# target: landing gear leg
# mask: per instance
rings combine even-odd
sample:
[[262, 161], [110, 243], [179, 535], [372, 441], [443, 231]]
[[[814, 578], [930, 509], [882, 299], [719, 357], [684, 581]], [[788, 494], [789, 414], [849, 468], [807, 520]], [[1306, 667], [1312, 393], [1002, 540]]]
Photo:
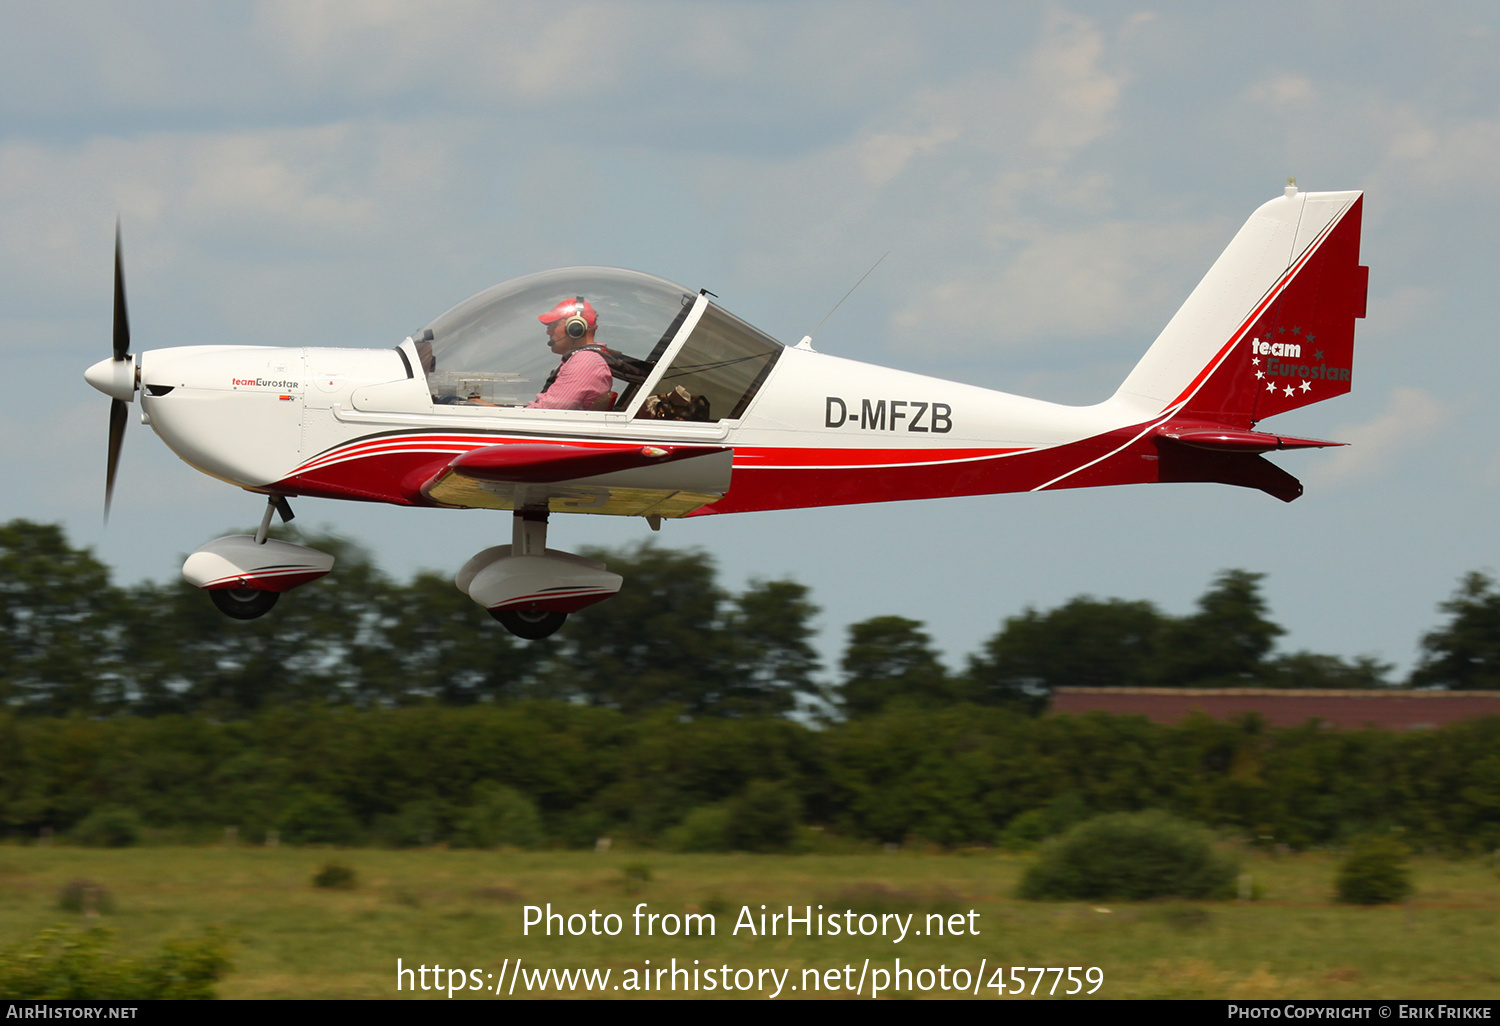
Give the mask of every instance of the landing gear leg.
[[[538, 640], [550, 636], [563, 626], [569, 614], [545, 610], [512, 607], [487, 610], [491, 616], [515, 636], [528, 640]], [[513, 516], [512, 556], [545, 556], [548, 514], [547, 510], [529, 510], [517, 509]]]
[[545, 510], [516, 510], [513, 515], [512, 556], [532, 555], [545, 556], [549, 513]]
[[265, 543], [273, 513], [279, 513], [283, 522], [289, 522], [296, 516], [292, 511], [289, 503], [284, 496], [273, 495], [268, 497], [267, 504], [255, 536], [255, 542], [259, 545]]

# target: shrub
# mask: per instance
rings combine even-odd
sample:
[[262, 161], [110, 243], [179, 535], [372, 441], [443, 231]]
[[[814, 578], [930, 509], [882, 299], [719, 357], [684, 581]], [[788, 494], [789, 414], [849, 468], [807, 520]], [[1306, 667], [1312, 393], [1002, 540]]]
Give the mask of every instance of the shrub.
[[540, 815], [531, 800], [513, 788], [485, 781], [475, 787], [471, 806], [460, 817], [454, 839], [454, 846], [485, 849], [503, 846], [534, 848], [541, 846], [544, 838]]
[[95, 999], [114, 1000], [214, 998], [213, 984], [229, 967], [227, 947], [215, 932], [197, 941], [166, 940], [156, 952], [140, 960], [111, 958], [106, 950], [112, 939], [112, 931], [95, 928], [78, 934], [55, 929], [44, 930], [25, 945], [0, 952], [0, 993], [11, 1000], [68, 1000]]
[[140, 818], [134, 810], [121, 806], [103, 806], [93, 811], [72, 829], [73, 839], [81, 844], [93, 847], [122, 847], [133, 846], [139, 842], [142, 826]]
[[282, 816], [279, 825], [280, 840], [293, 844], [332, 845], [348, 845], [358, 842], [360, 831], [359, 825], [343, 802], [334, 796], [314, 791], [303, 791], [294, 798]]
[[631, 863], [622, 867], [622, 876], [623, 888], [627, 894], [636, 894], [645, 889], [646, 885], [650, 883], [653, 877], [651, 867], [644, 863]]
[[1031, 849], [1048, 839], [1089, 818], [1091, 812], [1076, 793], [1069, 792], [1041, 808], [1033, 809], [1018, 814], [1007, 825], [999, 840], [1000, 846], [1008, 850], [1017, 851]]
[[109, 914], [115, 909], [112, 895], [104, 885], [90, 879], [74, 879], [65, 884], [59, 891], [58, 900], [58, 908], [62, 911], [74, 913], [90, 913]]
[[726, 803], [696, 807], [678, 824], [663, 833], [663, 843], [668, 849], [685, 852], [712, 852], [735, 851], [767, 852], [788, 850], [801, 841], [801, 804], [794, 792], [784, 784], [765, 780], [753, 780], [738, 795]]
[[1356, 844], [1340, 866], [1336, 880], [1337, 900], [1342, 903], [1366, 905], [1392, 904], [1401, 901], [1414, 891], [1409, 870], [1404, 860], [1405, 851], [1396, 841], [1386, 838], [1368, 838]]
[[663, 836], [664, 846], [673, 851], [697, 853], [730, 851], [729, 834], [730, 810], [724, 805], [697, 806], [690, 811], [683, 821], [666, 831]]
[[414, 801], [403, 804], [395, 814], [378, 817], [375, 827], [375, 832], [380, 841], [392, 847], [403, 848], [430, 846], [443, 836], [443, 816], [439, 804], [434, 801]]
[[1201, 899], [1233, 897], [1238, 863], [1214, 852], [1209, 836], [1202, 830], [1159, 811], [1105, 815], [1082, 823], [1042, 847], [1039, 858], [1024, 874], [1017, 895], [1026, 900], [1146, 900], [1165, 897]]
[[765, 780], [754, 780], [728, 805], [727, 842], [734, 850], [765, 852], [786, 850], [797, 839], [801, 816], [801, 804], [796, 794], [786, 784]]
[[312, 881], [314, 886], [322, 889], [353, 890], [357, 885], [357, 872], [351, 867], [341, 863], [332, 862], [324, 865], [322, 869], [314, 876]]

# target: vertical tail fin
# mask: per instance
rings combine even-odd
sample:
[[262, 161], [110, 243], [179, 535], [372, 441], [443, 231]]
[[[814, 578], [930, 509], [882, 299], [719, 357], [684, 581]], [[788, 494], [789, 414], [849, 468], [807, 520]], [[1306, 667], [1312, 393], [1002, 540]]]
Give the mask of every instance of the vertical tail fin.
[[1263, 205], [1248, 220], [1118, 390], [1114, 398], [1184, 419], [1244, 429], [1267, 417], [1350, 391], [1355, 319], [1365, 316], [1368, 268], [1358, 265], [1363, 194], [1356, 192], [1302, 193], [1289, 185], [1285, 195]]

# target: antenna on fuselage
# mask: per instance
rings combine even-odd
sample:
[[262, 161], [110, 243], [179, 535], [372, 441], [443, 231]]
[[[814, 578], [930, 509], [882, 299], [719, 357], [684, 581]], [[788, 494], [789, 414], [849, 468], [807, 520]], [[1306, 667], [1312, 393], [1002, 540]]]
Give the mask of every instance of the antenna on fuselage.
[[844, 295], [816, 325], [813, 332], [805, 336], [794, 348], [812, 351], [811, 338], [842, 304], [878, 266], [888, 255], [890, 251], [886, 251], [871, 267]]

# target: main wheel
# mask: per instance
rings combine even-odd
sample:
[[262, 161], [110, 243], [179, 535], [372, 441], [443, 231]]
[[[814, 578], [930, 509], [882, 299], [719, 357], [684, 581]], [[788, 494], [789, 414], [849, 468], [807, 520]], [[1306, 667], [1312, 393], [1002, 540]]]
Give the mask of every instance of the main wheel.
[[538, 640], [550, 636], [563, 626], [568, 614], [559, 612], [537, 610], [489, 609], [489, 614], [515, 636], [528, 640]]
[[276, 605], [280, 593], [250, 589], [215, 589], [208, 592], [213, 603], [224, 615], [241, 620], [250, 620], [258, 618], [271, 610]]

